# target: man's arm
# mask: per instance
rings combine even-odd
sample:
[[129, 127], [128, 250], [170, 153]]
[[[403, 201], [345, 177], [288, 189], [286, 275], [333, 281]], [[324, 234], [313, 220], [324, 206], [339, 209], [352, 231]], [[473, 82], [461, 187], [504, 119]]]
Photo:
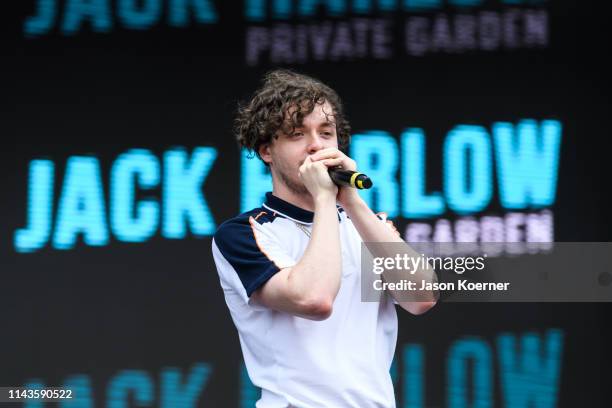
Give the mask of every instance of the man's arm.
[[[400, 236], [377, 217], [359, 195], [356, 189], [348, 187], [341, 187], [338, 195], [338, 199], [350, 218], [364, 242], [379, 243], [401, 243], [405, 245], [403, 252], [412, 257], [419, 257], [421, 256], [402, 240]], [[399, 303], [401, 307], [413, 314], [422, 314], [434, 306], [437, 300], [437, 291], [419, 291], [413, 293], [414, 300], [406, 301], [401, 292], [388, 290], [392, 297]], [[356, 163], [338, 149], [323, 149], [313, 155], [312, 160], [321, 162], [330, 167], [340, 166], [348, 170], [356, 171]], [[432, 269], [419, 268], [413, 275], [407, 271], [390, 270], [383, 272], [383, 277], [386, 282], [398, 282], [403, 279], [419, 282], [423, 280], [427, 282], [433, 282], [437, 280], [435, 273]], [[388, 253], [373, 253], [373, 257], [393, 257], [395, 253], [389, 249]]]
[[[344, 208], [360, 235], [364, 242], [385, 242], [403, 243], [405, 247], [402, 252], [407, 254], [411, 257], [419, 258], [420, 254], [415, 251], [406, 243], [401, 238], [397, 232], [390, 228], [378, 218], [361, 198], [357, 194], [354, 199], [346, 203]], [[435, 305], [437, 293], [430, 291], [425, 291], [415, 292], [411, 296], [415, 298], [407, 302], [405, 294], [400, 291], [394, 291], [387, 289], [390, 294], [400, 305], [403, 308], [411, 313], [416, 315], [424, 313]], [[389, 270], [383, 272], [383, 277], [386, 282], [398, 282], [402, 279], [408, 279], [412, 281], [419, 282], [423, 280], [427, 282], [435, 282], [436, 276], [432, 269], [419, 268], [413, 275], [405, 270], [401, 271]], [[393, 257], [396, 252], [389, 253], [379, 253], [371, 254], [375, 257]]]
[[[327, 169], [323, 164], [308, 164], [317, 168], [304, 169], [302, 176], [309, 191], [314, 191], [314, 214], [313, 227], [310, 241], [302, 257], [297, 264], [292, 267], [283, 269], [270, 278], [263, 286], [252, 294], [253, 299], [270, 308], [314, 320], [323, 320], [331, 315], [333, 302], [340, 288], [341, 276], [341, 255], [338, 218], [336, 206], [336, 196], [337, 188], [332, 184], [327, 175]], [[323, 188], [317, 188], [318, 184], [323, 184]]]

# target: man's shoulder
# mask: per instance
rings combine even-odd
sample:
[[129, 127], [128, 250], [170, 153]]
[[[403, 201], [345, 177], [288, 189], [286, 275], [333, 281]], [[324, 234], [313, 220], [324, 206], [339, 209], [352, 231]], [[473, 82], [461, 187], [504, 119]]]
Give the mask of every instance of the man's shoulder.
[[250, 231], [257, 225], [263, 225], [267, 223], [273, 222], [277, 215], [264, 207], [258, 207], [240, 214], [227, 220], [220, 225], [214, 235], [215, 242], [224, 242], [231, 238], [235, 238], [236, 234], [242, 234], [246, 231]]

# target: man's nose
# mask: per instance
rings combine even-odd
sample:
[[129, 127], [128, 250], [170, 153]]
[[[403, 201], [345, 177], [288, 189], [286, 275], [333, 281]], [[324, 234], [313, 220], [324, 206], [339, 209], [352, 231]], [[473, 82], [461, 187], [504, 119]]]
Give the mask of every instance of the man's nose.
[[322, 140], [318, 134], [312, 134], [309, 141], [308, 150], [309, 154], [311, 154], [315, 153], [323, 148], [323, 145]]

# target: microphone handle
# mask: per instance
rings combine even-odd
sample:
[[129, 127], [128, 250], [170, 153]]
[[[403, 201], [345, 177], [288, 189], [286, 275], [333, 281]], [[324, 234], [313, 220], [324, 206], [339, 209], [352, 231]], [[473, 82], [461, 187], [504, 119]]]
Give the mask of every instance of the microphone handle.
[[334, 183], [339, 186], [347, 186], [359, 189], [368, 189], [372, 187], [373, 183], [369, 177], [365, 174], [349, 170], [346, 170], [338, 168], [332, 168], [328, 170], [328, 171], [331, 178]]

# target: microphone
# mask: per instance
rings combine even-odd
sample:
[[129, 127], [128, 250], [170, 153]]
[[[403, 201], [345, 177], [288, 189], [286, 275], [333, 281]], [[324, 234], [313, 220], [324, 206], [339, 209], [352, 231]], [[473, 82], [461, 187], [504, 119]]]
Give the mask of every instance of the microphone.
[[339, 186], [346, 186], [355, 188], [360, 189], [368, 189], [372, 187], [373, 183], [369, 177], [365, 174], [349, 170], [345, 170], [340, 168], [329, 168], [328, 171], [331, 178], [334, 183]]

